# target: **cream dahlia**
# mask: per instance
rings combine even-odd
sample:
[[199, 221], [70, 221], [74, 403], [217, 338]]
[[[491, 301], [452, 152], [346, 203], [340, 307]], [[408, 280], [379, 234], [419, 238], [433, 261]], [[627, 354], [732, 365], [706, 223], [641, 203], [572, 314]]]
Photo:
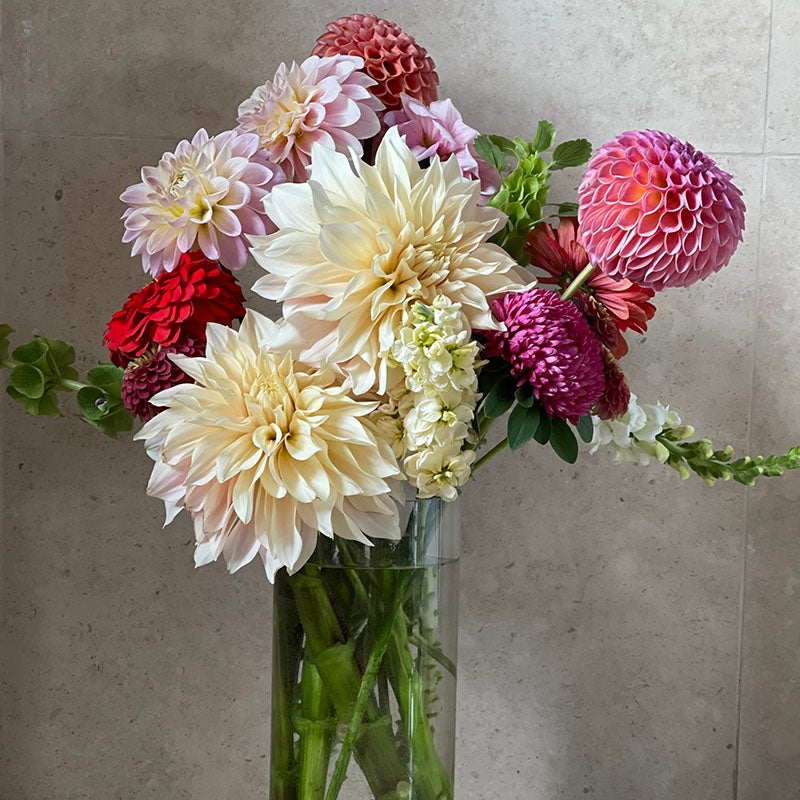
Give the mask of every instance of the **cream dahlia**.
[[369, 416], [378, 403], [354, 400], [331, 369], [316, 370], [293, 360], [291, 354], [271, 347], [279, 338], [277, 324], [249, 310], [238, 332], [213, 323], [208, 326], [206, 355], [202, 359], [173, 355], [174, 362], [196, 382], [161, 391], [150, 402], [165, 409], [144, 426], [135, 438], [145, 440], [148, 453], [156, 462], [147, 492], [166, 501], [168, 523], [182, 507], [189, 511], [194, 520], [197, 543], [195, 558], [198, 567], [223, 555], [231, 572], [261, 555], [270, 580], [282, 565], [292, 572], [303, 565], [315, 547], [318, 532], [366, 542], [365, 536], [399, 537], [397, 507], [390, 495], [389, 480], [399, 475], [390, 443], [381, 438]]
[[300, 182], [307, 180], [312, 147], [316, 143], [339, 152], [355, 151], [360, 157], [363, 153], [361, 141], [374, 136], [380, 128], [377, 112], [383, 109], [383, 105], [369, 90], [376, 82], [361, 71], [365, 62], [357, 56], [336, 55], [324, 58], [312, 55], [299, 65], [281, 64], [273, 80], [257, 88], [249, 98], [238, 107], [239, 132], [258, 134], [261, 148], [270, 160], [283, 168], [288, 180]]
[[246, 235], [262, 235], [274, 229], [265, 215], [262, 200], [272, 186], [284, 179], [283, 172], [258, 151], [258, 137], [230, 131], [211, 137], [201, 128], [190, 141], [181, 140], [174, 153], [165, 153], [156, 167], [145, 166], [141, 172], [142, 182], [130, 187], [119, 198], [130, 207], [123, 214], [125, 230], [122, 242], [132, 242], [132, 256], [142, 255], [144, 269], [155, 277], [163, 271], [172, 271], [178, 263], [181, 255], [198, 247], [208, 259], [218, 261], [231, 271], [244, 267], [247, 256]]
[[478, 206], [480, 183], [462, 178], [456, 159], [442, 163], [435, 156], [429, 168], [423, 169], [395, 129], [390, 129], [378, 148], [374, 167], [316, 145], [312, 157], [311, 178], [308, 184], [277, 187], [264, 202], [268, 213], [280, 230], [273, 235], [252, 238], [254, 259], [269, 273], [254, 284], [255, 293], [283, 303], [283, 315], [304, 346], [299, 357], [308, 363], [332, 362], [351, 377], [357, 395], [376, 387], [383, 394], [389, 383], [388, 353], [402, 324], [404, 311], [417, 299], [430, 306], [438, 294], [461, 304], [461, 313], [470, 328], [495, 329], [501, 326], [492, 317], [487, 296], [523, 289], [515, 272], [515, 263], [501, 248], [486, 241], [503, 222], [504, 216], [495, 209]]

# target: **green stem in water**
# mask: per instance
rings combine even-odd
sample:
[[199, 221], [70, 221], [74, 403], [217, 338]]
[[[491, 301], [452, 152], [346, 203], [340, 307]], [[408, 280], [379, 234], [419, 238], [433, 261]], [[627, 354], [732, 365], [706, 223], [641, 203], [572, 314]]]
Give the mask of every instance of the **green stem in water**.
[[484, 454], [473, 464], [472, 471], [473, 473], [481, 466], [498, 453], [505, 449], [509, 443], [507, 438], [504, 438], [488, 451]]
[[323, 800], [329, 761], [336, 721], [332, 718], [330, 702], [317, 669], [309, 660], [305, 660], [302, 667], [301, 690], [301, 712], [295, 719], [295, 727], [299, 734], [299, 755], [298, 800]]
[[561, 296], [561, 299], [568, 300], [574, 296], [575, 294], [592, 274], [596, 268], [593, 264], [588, 264], [573, 280], [565, 290]]
[[383, 621], [371, 653], [363, 676], [347, 731], [324, 800], [337, 800], [344, 782], [353, 747], [361, 728], [362, 721], [376, 681], [379, 670], [388, 646], [395, 620], [403, 603], [410, 578], [410, 573], [403, 579], [394, 596], [392, 604]]

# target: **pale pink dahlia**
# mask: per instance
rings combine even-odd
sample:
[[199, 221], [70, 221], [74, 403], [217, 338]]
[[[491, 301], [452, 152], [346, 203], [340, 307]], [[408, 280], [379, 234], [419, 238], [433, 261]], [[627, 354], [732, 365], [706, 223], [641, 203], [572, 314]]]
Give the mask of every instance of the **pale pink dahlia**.
[[478, 157], [474, 149], [474, 144], [478, 131], [465, 124], [460, 114], [450, 99], [432, 102], [429, 107], [404, 93], [401, 97], [402, 108], [386, 114], [384, 121], [387, 126], [397, 126], [399, 133], [405, 137], [407, 146], [411, 149], [419, 162], [437, 156], [444, 161], [453, 156], [458, 163], [463, 177], [481, 182], [481, 199], [486, 203], [500, 188], [500, 177], [496, 169]]
[[731, 182], [731, 175], [717, 167], [714, 161], [691, 145], [663, 132], [647, 130], [624, 133], [601, 147], [590, 162], [579, 191], [579, 217], [583, 241], [591, 261], [612, 277], [626, 278], [656, 291], [675, 286], [687, 286], [708, 276], [728, 264], [743, 234], [745, 209], [741, 191]]
[[122, 380], [121, 395], [123, 403], [130, 413], [146, 422], [162, 409], [153, 406], [149, 401], [154, 395], [163, 390], [192, 380], [185, 372], [167, 357], [172, 353], [178, 353], [192, 357], [204, 356], [205, 348], [205, 341], [189, 338], [168, 346], [157, 349], [136, 360], [125, 372]]
[[372, 14], [357, 13], [328, 23], [326, 32], [319, 37], [312, 53], [321, 56], [330, 56], [339, 54], [360, 56], [364, 61], [364, 72], [378, 83], [371, 90], [388, 109], [395, 109], [401, 106], [400, 95], [406, 94], [428, 104], [437, 99], [437, 87], [439, 80], [433, 60], [428, 56], [426, 49], [418, 44], [413, 37], [403, 32], [398, 25]]
[[281, 63], [273, 80], [257, 88], [249, 99], [239, 105], [239, 131], [258, 135], [261, 148], [271, 161], [280, 165], [290, 181], [303, 182], [307, 180], [312, 146], [317, 143], [343, 154], [353, 149], [360, 157], [363, 153], [362, 142], [378, 133], [380, 125], [377, 113], [384, 106], [369, 90], [376, 82], [360, 71], [364, 64], [363, 59], [354, 56], [338, 55], [324, 58], [312, 55], [299, 65], [294, 63], [289, 67]]
[[142, 182], [126, 189], [119, 199], [130, 206], [124, 213], [125, 232], [123, 242], [132, 242], [132, 256], [142, 255], [144, 269], [155, 277], [163, 271], [173, 271], [182, 254], [198, 247], [208, 259], [218, 261], [231, 271], [245, 267], [248, 250], [247, 235], [264, 235], [276, 230], [265, 214], [262, 201], [271, 188], [284, 180], [283, 172], [259, 151], [258, 136], [228, 131], [210, 138], [204, 129], [200, 129], [190, 141], [182, 140], [173, 152], [164, 153], [157, 167], [147, 166], [141, 170]]
[[602, 348], [583, 316], [573, 303], [563, 300], [553, 291], [535, 288], [519, 293], [507, 294], [493, 302], [493, 310], [497, 319], [505, 324], [506, 331], [481, 331], [486, 343], [484, 353], [487, 357], [499, 357], [508, 362], [519, 387], [528, 383], [548, 414], [575, 422], [581, 416], [589, 412], [604, 392], [605, 382]]

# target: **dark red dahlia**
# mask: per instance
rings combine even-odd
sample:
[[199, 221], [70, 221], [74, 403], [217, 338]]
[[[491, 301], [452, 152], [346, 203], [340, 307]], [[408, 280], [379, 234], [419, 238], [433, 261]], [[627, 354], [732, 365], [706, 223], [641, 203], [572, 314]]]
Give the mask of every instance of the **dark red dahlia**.
[[628, 411], [631, 395], [629, 386], [625, 377], [621, 370], [617, 361], [609, 350], [603, 347], [603, 364], [605, 380], [605, 389], [593, 410], [596, 415], [605, 420], [609, 420], [623, 415]]
[[191, 338], [160, 349], [137, 360], [124, 373], [121, 392], [123, 403], [132, 414], [146, 422], [162, 409], [152, 405], [149, 401], [158, 392], [182, 383], [188, 383], [193, 380], [179, 367], [167, 357], [172, 353], [178, 353], [193, 357], [202, 356], [205, 351], [205, 345], [203, 341]]
[[192, 338], [205, 342], [206, 323], [213, 322], [228, 325], [244, 316], [244, 296], [234, 276], [215, 261], [210, 260], [198, 251], [183, 254], [175, 270], [162, 273], [143, 288], [131, 294], [121, 310], [115, 313], [109, 322], [102, 341], [109, 349], [112, 362], [123, 368], [155, 347], [168, 347], [181, 339]]
[[609, 349], [616, 359], [620, 359], [628, 353], [628, 346], [624, 337], [615, 323], [609, 311], [594, 297], [584, 292], [579, 292], [572, 298], [575, 304], [581, 312], [595, 335], [603, 346]]
[[[556, 285], [563, 290], [589, 263], [589, 258], [584, 247], [577, 219], [573, 217], [562, 218], [556, 230], [541, 222], [529, 235], [526, 249], [531, 258], [531, 265], [545, 271], [548, 276], [540, 278], [540, 283]], [[647, 328], [647, 322], [655, 315], [656, 307], [648, 301], [653, 298], [655, 293], [652, 289], [646, 289], [626, 279], [613, 279], [597, 268], [581, 288], [581, 292], [590, 295], [608, 310], [615, 325], [623, 332], [629, 328], [643, 334]]]

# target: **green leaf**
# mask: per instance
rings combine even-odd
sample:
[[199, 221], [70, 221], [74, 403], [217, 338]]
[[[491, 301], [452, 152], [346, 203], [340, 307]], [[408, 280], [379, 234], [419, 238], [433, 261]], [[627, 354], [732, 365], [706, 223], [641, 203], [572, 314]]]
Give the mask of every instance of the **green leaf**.
[[6, 389], [7, 394], [20, 404], [26, 412], [32, 415], [37, 416], [58, 417], [62, 415], [58, 407], [56, 397], [54, 392], [50, 391], [40, 398], [30, 398], [20, 393], [12, 386], [8, 386]]
[[486, 417], [492, 419], [500, 417], [510, 408], [514, 401], [515, 381], [509, 376], [505, 376], [492, 386], [492, 387], [486, 398], [483, 411]]
[[590, 415], [585, 415], [580, 417], [576, 426], [576, 429], [582, 440], [586, 443], [588, 443], [592, 441], [594, 434], [594, 424]]
[[509, 446], [512, 450], [517, 450], [535, 436], [540, 423], [541, 414], [538, 405], [528, 408], [516, 404], [508, 419], [507, 434]]
[[489, 138], [493, 144], [506, 154], [514, 154], [515, 150], [515, 143], [506, 137], [490, 133]]
[[531, 385], [526, 384], [517, 388], [514, 395], [518, 404], [526, 408], [529, 408], [533, 406], [535, 400]]
[[578, 204], [574, 202], [565, 202], [558, 205], [558, 215], [560, 218], [567, 217], [578, 217], [579, 208]]
[[540, 153], [547, 151], [552, 147], [555, 140], [555, 127], [549, 121], [541, 120], [537, 126], [534, 138], [530, 144], [530, 148], [534, 151]]
[[49, 354], [51, 357], [56, 371], [62, 372], [75, 362], [76, 354], [74, 348], [70, 345], [62, 340], [48, 339], [42, 338], [41, 340], [46, 344]]
[[9, 380], [12, 387], [23, 396], [33, 399], [41, 399], [46, 389], [46, 384], [45, 377], [41, 370], [34, 366], [29, 364], [21, 364], [13, 369], [10, 374]]
[[12, 358], [16, 361], [23, 364], [35, 364], [46, 355], [48, 348], [46, 342], [39, 338], [21, 345], [14, 349], [12, 353]]
[[100, 389], [90, 386], [80, 389], [77, 393], [77, 403], [82, 414], [87, 421], [96, 421], [100, 419], [108, 412], [109, 400], [105, 392]]
[[560, 418], [556, 417], [552, 419], [552, 432], [550, 442], [553, 449], [560, 458], [568, 463], [573, 464], [577, 461], [578, 453], [578, 443], [572, 430], [566, 421]]
[[578, 139], [562, 143], [557, 146], [553, 152], [553, 161], [549, 168], [552, 170], [557, 170], [581, 165], [587, 162], [591, 156], [592, 152], [592, 145], [585, 139]]
[[94, 427], [110, 436], [115, 437], [117, 433], [131, 430], [133, 425], [133, 418], [120, 400], [101, 389], [88, 385], [77, 392], [77, 401], [85, 421]]
[[482, 134], [475, 138], [474, 146], [475, 150], [479, 157], [495, 168], [498, 172], [503, 173], [508, 169], [507, 158], [502, 149], [493, 141], [491, 137], [485, 134]]
[[104, 364], [88, 370], [87, 379], [92, 386], [114, 391], [115, 396], [120, 396], [122, 379], [125, 371], [121, 368], [110, 364]]
[[540, 418], [539, 424], [533, 438], [540, 444], [544, 445], [549, 442], [552, 428], [551, 419], [545, 412], [542, 412]]
[[10, 345], [8, 339], [9, 335], [15, 331], [8, 324], [0, 324], [0, 361], [7, 361], [9, 356], [9, 349]]

